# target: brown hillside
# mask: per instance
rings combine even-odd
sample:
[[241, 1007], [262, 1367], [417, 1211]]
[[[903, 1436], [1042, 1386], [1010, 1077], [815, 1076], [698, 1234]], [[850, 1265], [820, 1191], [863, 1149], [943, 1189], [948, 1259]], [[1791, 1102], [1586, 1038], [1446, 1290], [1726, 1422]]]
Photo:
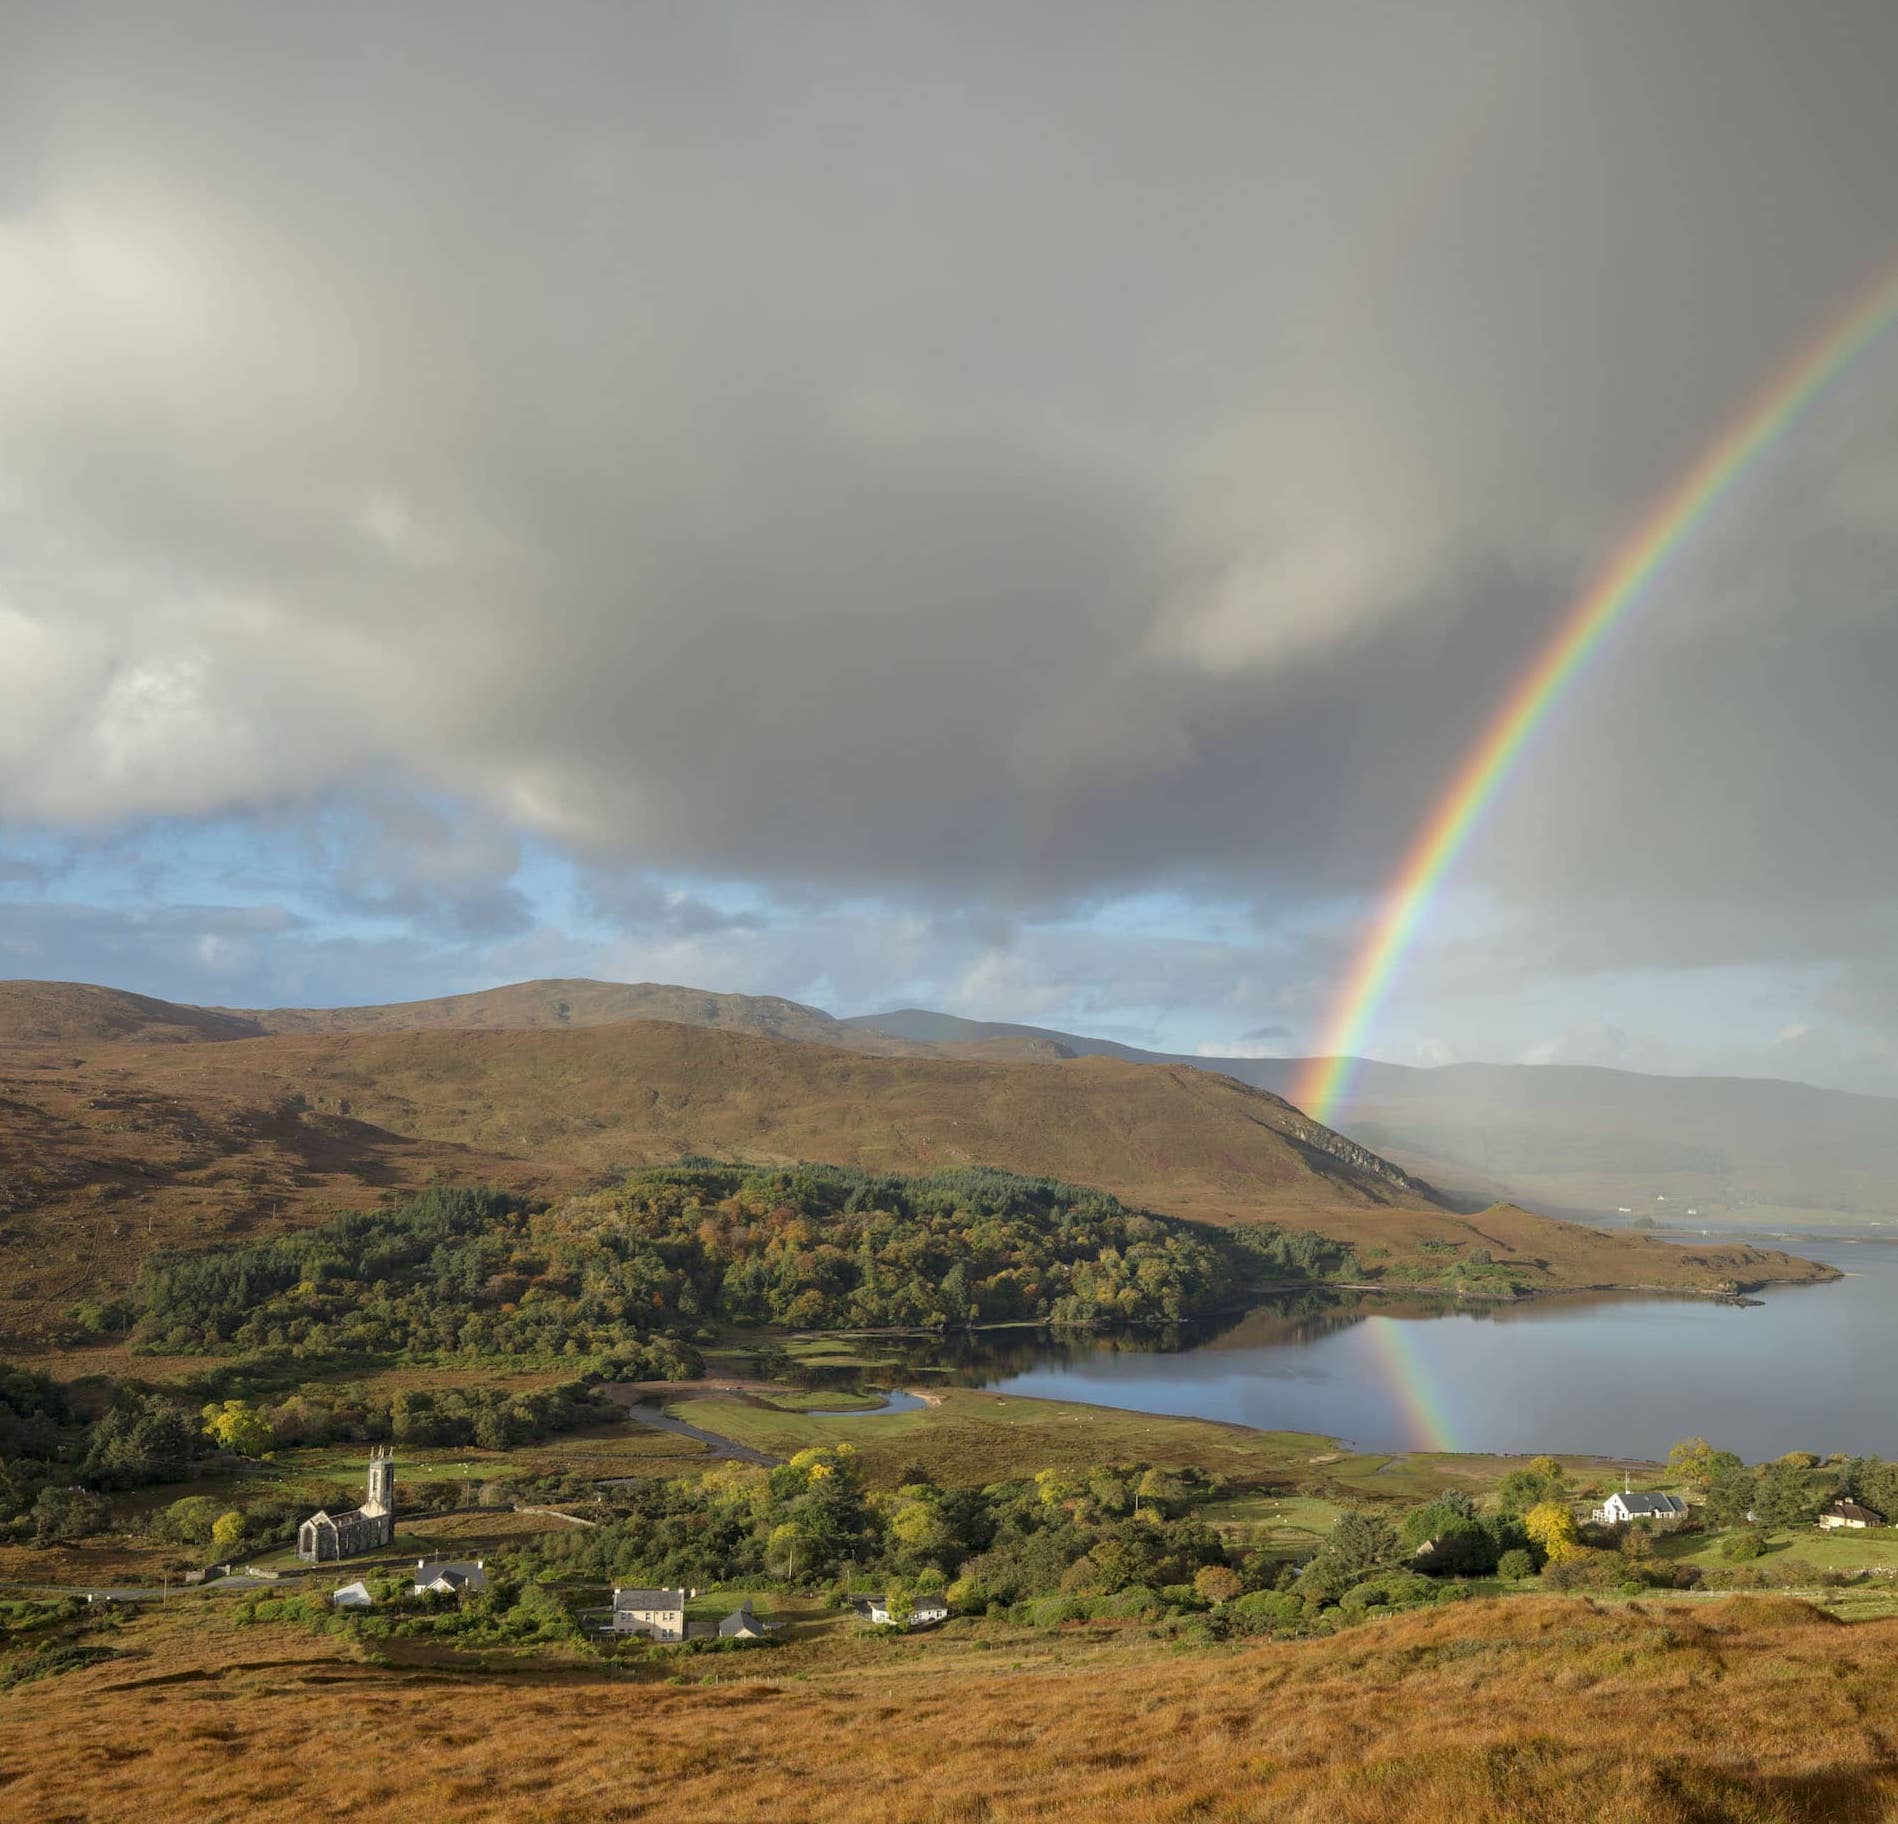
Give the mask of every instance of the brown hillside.
[[859, 1034], [822, 1011], [778, 997], [725, 994], [666, 984], [624, 984], [585, 979], [541, 979], [439, 999], [334, 1009], [228, 1010], [263, 1033], [287, 1033], [516, 1030], [595, 1027], [632, 1021], [662, 1021], [813, 1042], [856, 1050], [905, 1053], [919, 1048], [882, 1034]]
[[249, 1015], [168, 1002], [116, 989], [82, 983], [0, 980], [0, 1043], [29, 1045], [122, 1042], [171, 1044], [219, 1041], [258, 1036], [266, 1029]]
[[257, 1824], [372, 1810], [485, 1824], [682, 1818], [823, 1824], [1074, 1824], [1111, 1818], [1134, 1824], [1469, 1824], [1469, 1820], [1535, 1820], [1537, 1824], [1824, 1824], [1898, 1817], [1898, 1623], [1845, 1624], [1786, 1598], [1602, 1607], [1575, 1599], [1518, 1599], [1415, 1612], [1317, 1640], [1183, 1654], [1127, 1628], [1028, 1635], [960, 1621], [928, 1640], [800, 1644], [667, 1682], [588, 1662], [498, 1660], [476, 1672], [415, 1641], [383, 1641], [378, 1665], [347, 1640], [286, 1624], [234, 1630], [206, 1596], [138, 1620], [112, 1638], [123, 1657], [24, 1686], [0, 1703], [0, 1812], [5, 1818]]
[[1318, 1127], [1276, 1097], [1206, 1073], [1093, 1059], [1044, 1064], [982, 1059], [866, 1057], [779, 1039], [652, 1021], [558, 1031], [287, 1036], [149, 1055], [121, 1048], [112, 1061], [185, 1100], [270, 1085], [280, 1098], [298, 1096], [317, 1114], [350, 1116], [389, 1131], [592, 1171], [701, 1153], [773, 1162], [807, 1159], [907, 1171], [979, 1163], [1104, 1185], [1129, 1199], [1217, 1221], [1331, 1205], [1433, 1207], [1427, 1189]]
[[0, 1051], [0, 1331], [43, 1331], [84, 1292], [125, 1286], [152, 1246], [205, 1244], [266, 1225], [300, 1223], [434, 1180], [554, 1192], [620, 1167], [698, 1153], [768, 1163], [805, 1159], [905, 1171], [980, 1163], [1103, 1186], [1136, 1204], [1208, 1221], [1271, 1219], [1388, 1249], [1386, 1267], [1417, 1259], [1420, 1242], [1438, 1237], [1487, 1247], [1550, 1288], [1638, 1284], [1705, 1290], [1724, 1282], [1817, 1276], [1822, 1270], [1747, 1248], [1683, 1251], [1635, 1236], [1607, 1236], [1512, 1210], [1461, 1218], [1433, 1205], [1429, 1192], [1271, 1096], [1204, 1071], [1096, 1058], [1050, 1062], [865, 1056], [783, 1040], [652, 1021], [575, 1029], [277, 1036], [215, 1044]]
[[666, 984], [624, 984], [585, 979], [538, 979], [457, 996], [355, 1007], [249, 1009], [185, 1005], [89, 984], [22, 980], [0, 981], [0, 1044], [145, 1043], [215, 1042], [277, 1034], [330, 1034], [350, 1032], [544, 1030], [591, 1027], [635, 1020], [656, 1020], [792, 1039], [877, 1055], [929, 1055], [936, 1052], [991, 1051], [998, 1055], [1059, 1055], [1046, 1043], [1011, 1041], [938, 1047], [847, 1025], [818, 1009], [778, 997], [725, 994]]

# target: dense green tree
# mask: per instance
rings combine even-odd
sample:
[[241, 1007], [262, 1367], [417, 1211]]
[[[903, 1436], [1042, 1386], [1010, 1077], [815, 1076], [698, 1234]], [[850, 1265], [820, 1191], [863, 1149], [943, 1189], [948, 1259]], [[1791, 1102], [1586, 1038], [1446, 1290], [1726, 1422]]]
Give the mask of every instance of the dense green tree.
[[1765, 1465], [1758, 1473], [1753, 1502], [1753, 1510], [1760, 1524], [1769, 1528], [1791, 1527], [1810, 1521], [1816, 1513], [1821, 1501], [1809, 1471], [1797, 1463], [1781, 1460]]
[[1329, 1587], [1342, 1583], [1339, 1591], [1361, 1581], [1366, 1574], [1397, 1559], [1403, 1552], [1395, 1528], [1381, 1516], [1361, 1511], [1347, 1511], [1335, 1521], [1307, 1572]]
[[1728, 1528], [1745, 1524], [1753, 1511], [1757, 1489], [1757, 1473], [1742, 1466], [1726, 1466], [1718, 1469], [1704, 1489], [1702, 1511], [1707, 1523], [1716, 1528]]
[[41, 1544], [60, 1543], [86, 1537], [105, 1529], [109, 1516], [109, 1507], [102, 1497], [82, 1488], [48, 1485], [39, 1490], [32, 1511], [34, 1541]]
[[1539, 1456], [1522, 1466], [1507, 1472], [1498, 1485], [1497, 1504], [1501, 1514], [1519, 1517], [1541, 1504], [1563, 1500], [1567, 1491], [1567, 1476], [1557, 1460], [1547, 1456]]

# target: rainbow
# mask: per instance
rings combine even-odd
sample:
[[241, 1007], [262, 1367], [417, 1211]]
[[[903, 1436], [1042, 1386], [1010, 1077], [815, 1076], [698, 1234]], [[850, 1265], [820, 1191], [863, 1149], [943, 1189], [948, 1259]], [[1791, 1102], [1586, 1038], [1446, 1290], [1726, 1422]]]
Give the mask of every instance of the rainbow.
[[1404, 1413], [1407, 1435], [1405, 1448], [1449, 1452], [1458, 1450], [1455, 1428], [1434, 1375], [1412, 1336], [1413, 1325], [1382, 1315], [1366, 1318], [1371, 1350], [1388, 1390]]
[[1662, 498], [1561, 618], [1556, 629], [1509, 691], [1411, 844], [1351, 965], [1327, 1019], [1318, 1056], [1305, 1060], [1289, 1091], [1290, 1099], [1319, 1121], [1331, 1123], [1347, 1090], [1355, 1063], [1392, 986], [1398, 968], [1448, 874], [1470, 842], [1539, 727], [1702, 520], [1813, 402], [1898, 319], [1898, 263], [1894, 263], [1761, 391]]

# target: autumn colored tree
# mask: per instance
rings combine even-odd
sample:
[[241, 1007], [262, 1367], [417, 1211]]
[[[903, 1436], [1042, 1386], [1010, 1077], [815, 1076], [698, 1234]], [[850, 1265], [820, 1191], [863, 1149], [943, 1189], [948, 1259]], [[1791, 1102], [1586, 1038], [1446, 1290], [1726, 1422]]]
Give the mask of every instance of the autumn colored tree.
[[244, 1456], [259, 1457], [274, 1446], [274, 1434], [266, 1416], [248, 1402], [234, 1399], [208, 1405], [202, 1411], [204, 1432], [223, 1448]]
[[1705, 1491], [1715, 1479], [1725, 1473], [1742, 1467], [1741, 1459], [1732, 1452], [1715, 1449], [1704, 1438], [1692, 1437], [1676, 1442], [1670, 1449], [1667, 1460], [1668, 1470], [1697, 1489]]
[[1523, 1518], [1524, 1531], [1549, 1562], [1559, 1562], [1576, 1554], [1580, 1549], [1579, 1531], [1572, 1512], [1562, 1503], [1545, 1501], [1530, 1510]]
[[227, 1556], [236, 1550], [244, 1535], [245, 1523], [243, 1515], [232, 1509], [220, 1515], [213, 1524], [210, 1541], [214, 1553], [221, 1557]]
[[1223, 1603], [1241, 1595], [1244, 1585], [1238, 1573], [1225, 1565], [1207, 1565], [1197, 1571], [1193, 1580], [1194, 1589], [1201, 1598], [1211, 1603]]

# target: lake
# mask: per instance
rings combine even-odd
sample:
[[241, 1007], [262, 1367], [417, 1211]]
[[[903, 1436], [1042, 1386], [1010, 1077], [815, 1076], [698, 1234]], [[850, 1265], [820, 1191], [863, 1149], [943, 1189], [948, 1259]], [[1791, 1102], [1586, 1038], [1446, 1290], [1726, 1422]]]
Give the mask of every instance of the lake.
[[1699, 1434], [1754, 1461], [1795, 1449], [1898, 1455], [1898, 1243], [1829, 1239], [1774, 1244], [1839, 1266], [1849, 1277], [1827, 1285], [1768, 1289], [1755, 1307], [1656, 1296], [1584, 1295], [1481, 1308], [1321, 1293], [1276, 1296], [1230, 1324], [1121, 1336], [1043, 1332], [988, 1333], [954, 1349], [953, 1378], [1003, 1392], [1332, 1435], [1366, 1448], [1659, 1456], [1678, 1438]]

